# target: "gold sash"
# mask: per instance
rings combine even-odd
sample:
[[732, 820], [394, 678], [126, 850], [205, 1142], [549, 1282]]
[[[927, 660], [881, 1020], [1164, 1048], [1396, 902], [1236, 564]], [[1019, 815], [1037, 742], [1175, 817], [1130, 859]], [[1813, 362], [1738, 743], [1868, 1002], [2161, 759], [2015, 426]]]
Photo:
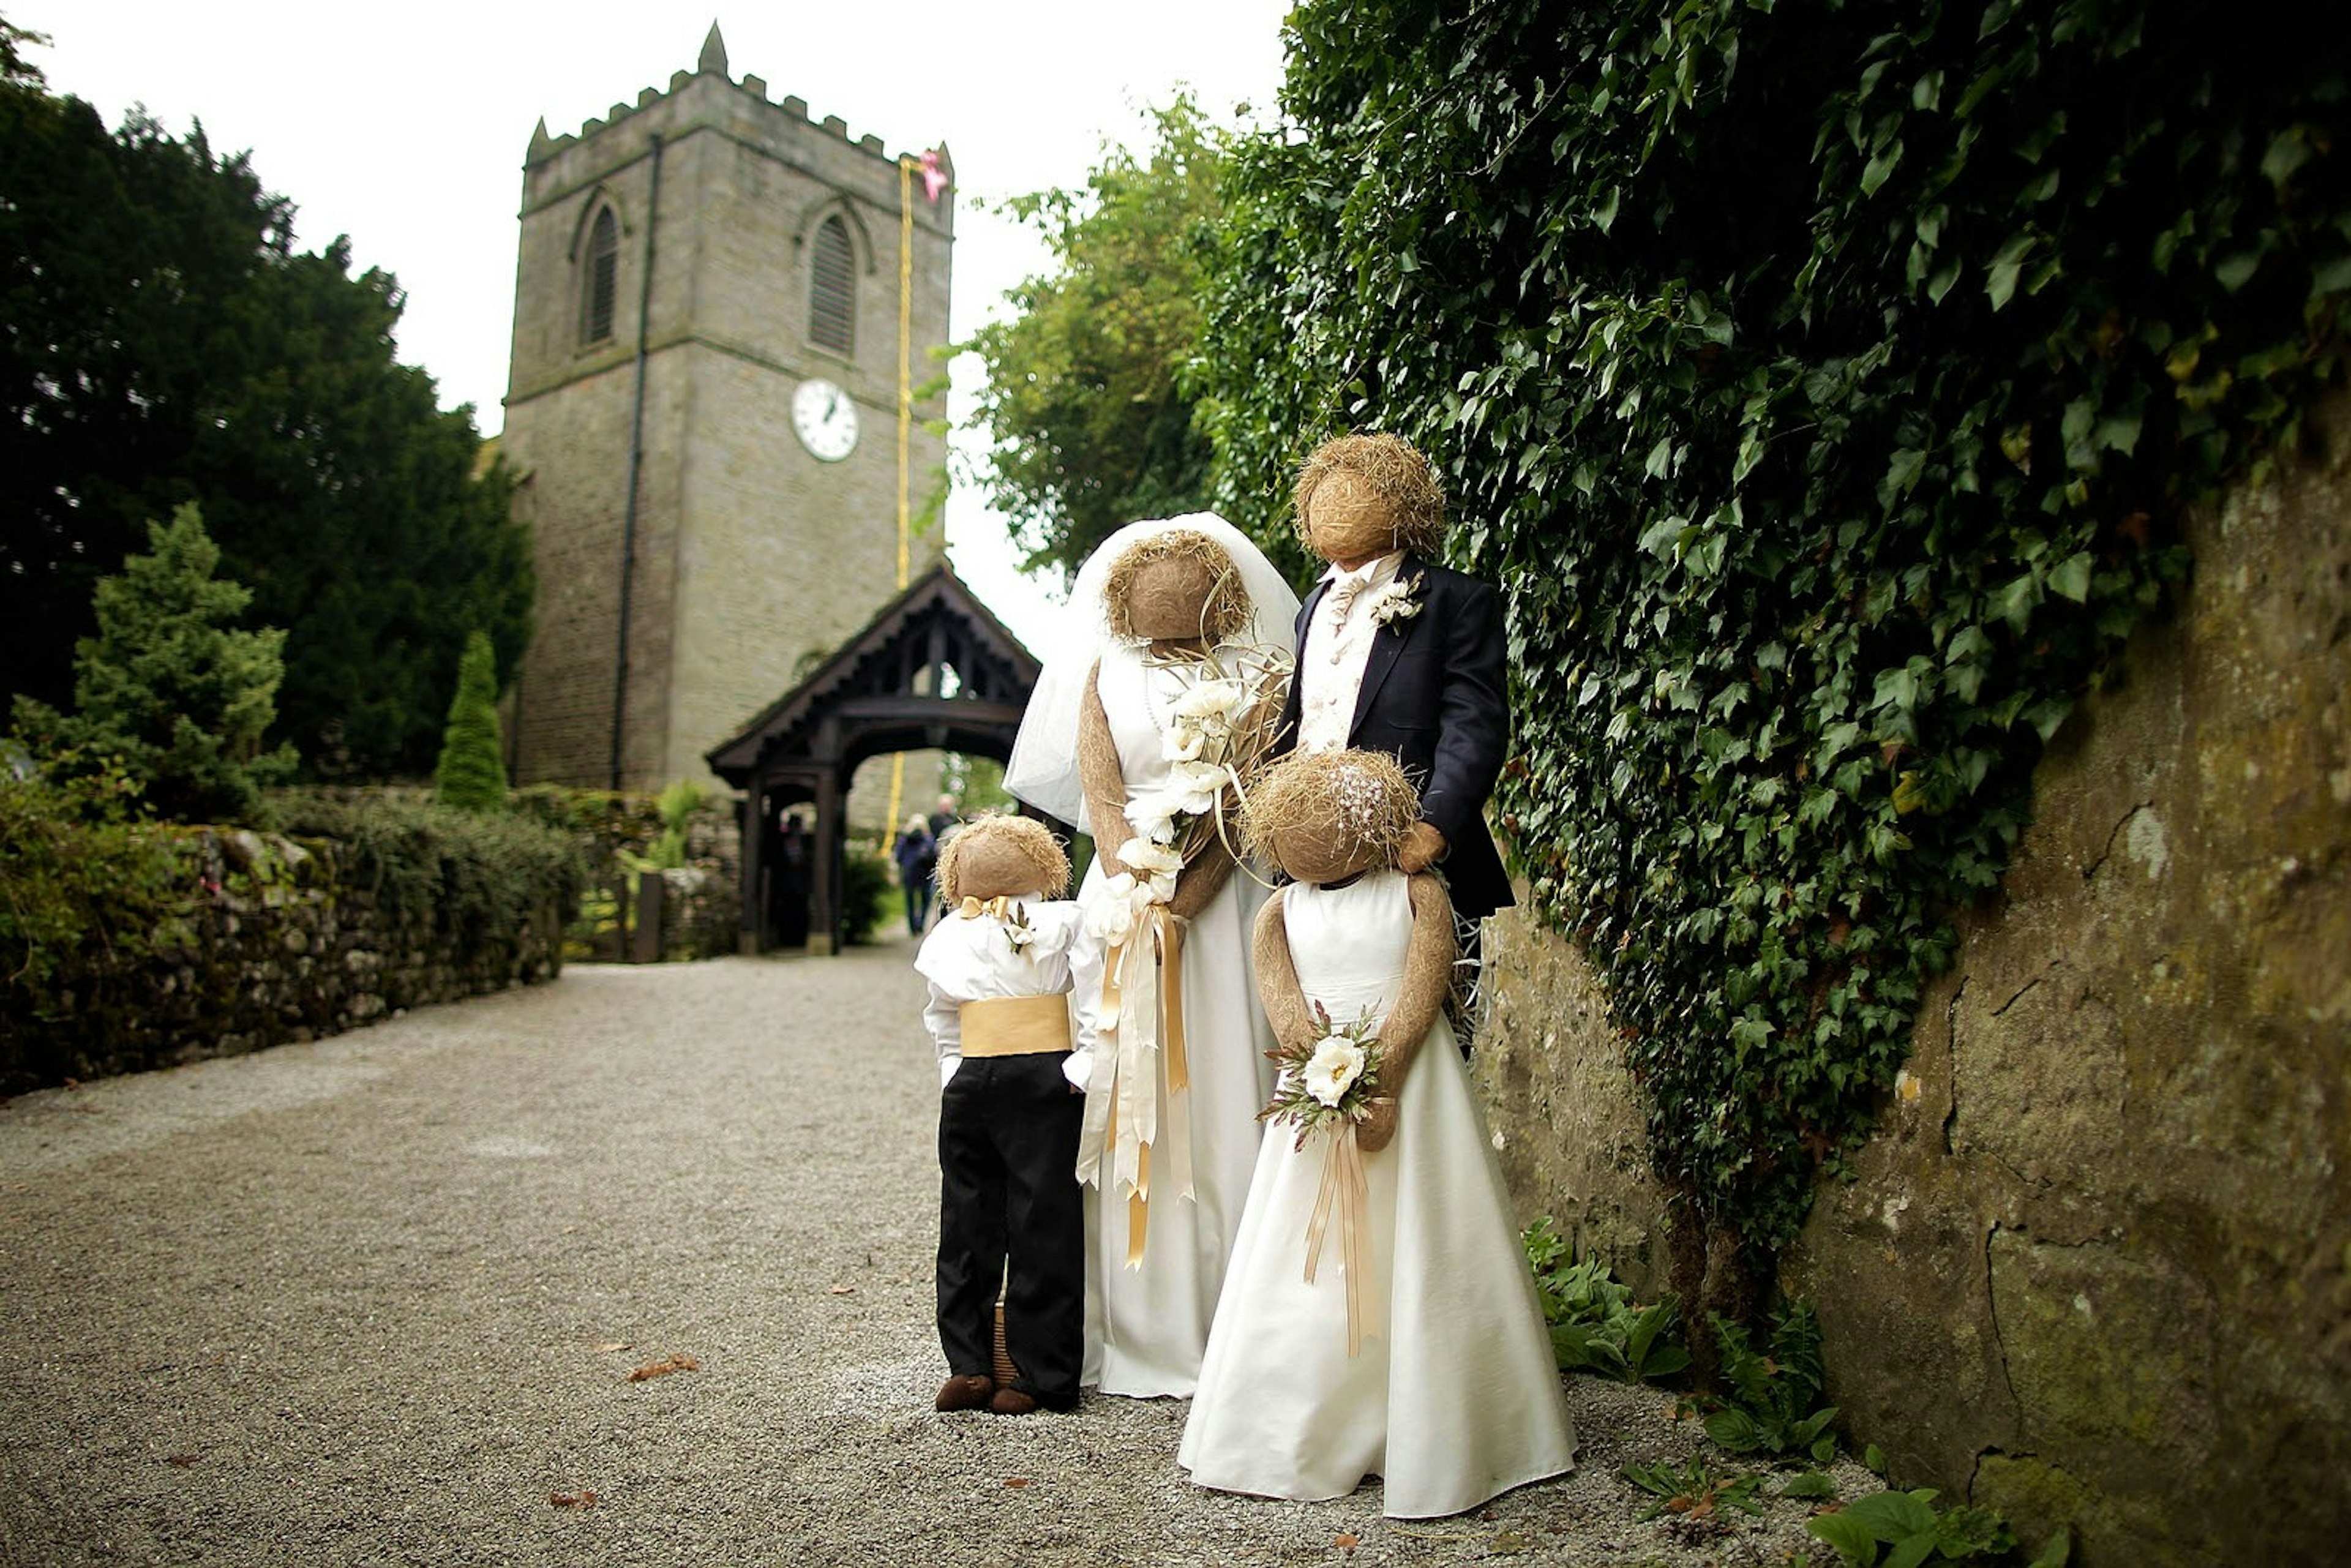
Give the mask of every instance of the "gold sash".
[[1066, 998], [1058, 992], [1040, 995], [984, 998], [963, 1002], [958, 1009], [962, 1035], [961, 1054], [970, 1058], [1000, 1057], [1069, 1051], [1071, 1044]]

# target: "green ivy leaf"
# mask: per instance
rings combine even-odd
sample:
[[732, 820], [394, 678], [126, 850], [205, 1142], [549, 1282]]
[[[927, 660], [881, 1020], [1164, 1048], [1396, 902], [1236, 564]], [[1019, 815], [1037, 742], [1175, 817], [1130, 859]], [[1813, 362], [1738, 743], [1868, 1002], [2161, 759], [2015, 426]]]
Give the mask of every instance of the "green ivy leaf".
[[2095, 559], [2085, 550], [2070, 557], [2050, 570], [2047, 580], [2048, 589], [2064, 598], [2077, 603], [2088, 600]]

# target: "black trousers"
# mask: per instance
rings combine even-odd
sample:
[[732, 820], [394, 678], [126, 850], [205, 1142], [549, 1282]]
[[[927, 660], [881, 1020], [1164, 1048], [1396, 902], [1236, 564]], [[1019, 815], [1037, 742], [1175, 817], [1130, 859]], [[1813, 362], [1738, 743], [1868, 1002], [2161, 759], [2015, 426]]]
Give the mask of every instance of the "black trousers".
[[1084, 1240], [1081, 1190], [1074, 1173], [1085, 1101], [1062, 1076], [1062, 1053], [965, 1059], [943, 1093], [939, 1131], [942, 1199], [936, 1270], [937, 1317], [941, 1343], [953, 1375], [991, 1374], [994, 1312], [999, 1282], [1005, 1285], [1007, 1350], [1021, 1375], [1016, 1385], [1048, 1407], [1065, 1408], [1076, 1403], [1083, 1354]]

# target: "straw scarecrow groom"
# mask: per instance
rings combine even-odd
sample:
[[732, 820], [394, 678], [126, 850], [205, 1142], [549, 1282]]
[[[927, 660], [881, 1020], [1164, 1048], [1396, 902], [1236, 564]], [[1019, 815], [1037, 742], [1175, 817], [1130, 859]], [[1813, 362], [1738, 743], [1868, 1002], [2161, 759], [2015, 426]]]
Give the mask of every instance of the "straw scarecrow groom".
[[1297, 615], [1297, 670], [1281, 721], [1282, 747], [1311, 751], [1354, 748], [1392, 753], [1420, 792], [1419, 818], [1399, 862], [1405, 873], [1437, 866], [1470, 942], [1481, 917], [1516, 902], [1482, 811], [1505, 758], [1510, 734], [1500, 596], [1489, 585], [1435, 562], [1446, 528], [1443, 491], [1425, 456], [1395, 435], [1347, 435], [1324, 443], [1305, 460], [1293, 490], [1297, 527], [1310, 549], [1330, 565]]

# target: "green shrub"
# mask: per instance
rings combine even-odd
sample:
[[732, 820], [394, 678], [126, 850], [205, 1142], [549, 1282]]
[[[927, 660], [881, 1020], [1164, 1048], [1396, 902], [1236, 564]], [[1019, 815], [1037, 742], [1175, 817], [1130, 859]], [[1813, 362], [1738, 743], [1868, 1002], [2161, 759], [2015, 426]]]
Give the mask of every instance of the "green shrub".
[[75, 713], [67, 716], [25, 697], [16, 705], [18, 731], [52, 773], [105, 763], [137, 783], [147, 806], [172, 821], [249, 822], [264, 787], [291, 775], [296, 761], [291, 747], [263, 749], [283, 671], [283, 631], [240, 631], [233, 624], [252, 598], [246, 587], [214, 576], [220, 557], [194, 505], [183, 505], [168, 525], [149, 522], [150, 552], [128, 557], [120, 574], [99, 580], [94, 596], [98, 634], [76, 643]]
[[450, 706], [435, 776], [436, 798], [444, 806], [471, 810], [493, 810], [505, 806], [507, 791], [500, 726], [496, 709], [497, 686], [494, 649], [487, 633], [477, 630], [470, 634], [460, 664], [457, 686]]
[[841, 940], [844, 946], [869, 944], [892, 914], [892, 906], [899, 893], [892, 880], [892, 867], [888, 856], [876, 845], [852, 841], [844, 850], [842, 905], [841, 915]]
[[1590, 1372], [1623, 1382], [1656, 1382], [1687, 1369], [1690, 1355], [1676, 1336], [1677, 1306], [1670, 1294], [1645, 1306], [1634, 1301], [1633, 1291], [1612, 1278], [1605, 1265], [1598, 1260], [1573, 1260], [1550, 1217], [1541, 1218], [1522, 1234], [1522, 1241], [1532, 1270], [1558, 1365], [1562, 1370]]
[[510, 791], [507, 803], [513, 811], [570, 834], [625, 837], [630, 833], [639, 798], [627, 793], [546, 783], [524, 785]]
[[662, 826], [661, 834], [653, 846], [648, 858], [657, 869], [677, 869], [685, 866], [687, 841], [691, 819], [708, 803], [709, 791], [695, 780], [682, 778], [664, 788], [655, 799], [655, 809]]
[[78, 1009], [92, 1007], [122, 973], [146, 959], [159, 941], [183, 927], [199, 892], [182, 835], [168, 827], [131, 821], [128, 811], [136, 790], [120, 772], [95, 762], [59, 781], [20, 779], [0, 771], [0, 966], [13, 1003], [41, 1022], [68, 1022]]
[[357, 800], [290, 790], [275, 803], [287, 832], [334, 839], [347, 847], [346, 882], [366, 890], [399, 918], [451, 935], [465, 946], [505, 945], [518, 939], [523, 923], [542, 909], [553, 909], [566, 922], [577, 913], [583, 879], [581, 858], [570, 836], [531, 821], [506, 814], [486, 814], [400, 799]]
[[[326, 1033], [406, 1006], [452, 998], [552, 973], [554, 931], [576, 897], [578, 863], [569, 837], [535, 823], [399, 799], [348, 799], [296, 791], [270, 801], [275, 814], [302, 838], [126, 820], [127, 782], [93, 766], [60, 783], [0, 772], [0, 1093], [104, 1073], [141, 1070]], [[374, 962], [350, 967], [342, 960], [363, 952]]]
[[[1989, 1565], [2023, 1563], [2017, 1537], [2003, 1519], [1991, 1511], [1969, 1504], [1937, 1510], [1935, 1490], [1922, 1489], [1910, 1491], [1889, 1490], [1864, 1497], [1805, 1521], [1807, 1531], [1834, 1547], [1849, 1568], [1914, 1568], [1927, 1562], [1976, 1561]], [[2064, 1568], [2070, 1557], [2071, 1532], [2061, 1528], [2032, 1560], [2029, 1568]]]
[[1709, 1437], [1731, 1453], [1760, 1453], [1774, 1458], [1809, 1457], [1823, 1463], [1833, 1457], [1836, 1444], [1829, 1430], [1838, 1408], [1823, 1404], [1823, 1376], [1817, 1317], [1809, 1304], [1799, 1301], [1773, 1313], [1770, 1354], [1755, 1350], [1744, 1327], [1717, 1316], [1712, 1322], [1719, 1354], [1723, 1397], [1707, 1401], [1713, 1407], [1703, 1422]]
[[[2341, 47], [2308, 47], [2308, 8], [2257, 1], [2222, 12], [2190, 0], [1828, 0], [1808, 5], [1310, 0], [1291, 12], [1283, 124], [1234, 147], [1199, 367], [1225, 515], [1273, 535], [1301, 449], [1337, 425], [1393, 430], [1426, 448], [1445, 477], [1455, 528], [1447, 554], [1505, 590], [1516, 747], [1494, 802], [1539, 914], [1593, 956], [1645, 1104], [1650, 1158], [1672, 1203], [1677, 1269], [1751, 1246], [1751, 1278], [1805, 1220], [1818, 1175], [1868, 1133], [1911, 1042], [1915, 1007], [1954, 949], [1953, 910], [1997, 887], [2023, 821], [2042, 745], [2183, 566], [2179, 507], [2258, 474], [2344, 371], [2351, 282], [2351, 100]], [[1696, 1312], [1701, 1279], [1673, 1279]]]
[[[632, 907], [644, 872], [694, 866], [715, 872], [726, 869], [706, 856], [698, 860], [693, 851], [697, 837], [723, 826], [733, 814], [733, 802], [694, 781], [681, 779], [655, 796], [542, 784], [522, 786], [507, 797], [511, 811], [573, 837], [583, 856], [585, 883], [580, 912], [567, 934], [566, 955], [572, 957], [616, 957], [624, 904]], [[713, 904], [699, 926], [673, 926], [666, 958], [695, 958], [735, 950], [734, 895], [730, 890], [714, 895], [728, 911], [722, 923]]]

